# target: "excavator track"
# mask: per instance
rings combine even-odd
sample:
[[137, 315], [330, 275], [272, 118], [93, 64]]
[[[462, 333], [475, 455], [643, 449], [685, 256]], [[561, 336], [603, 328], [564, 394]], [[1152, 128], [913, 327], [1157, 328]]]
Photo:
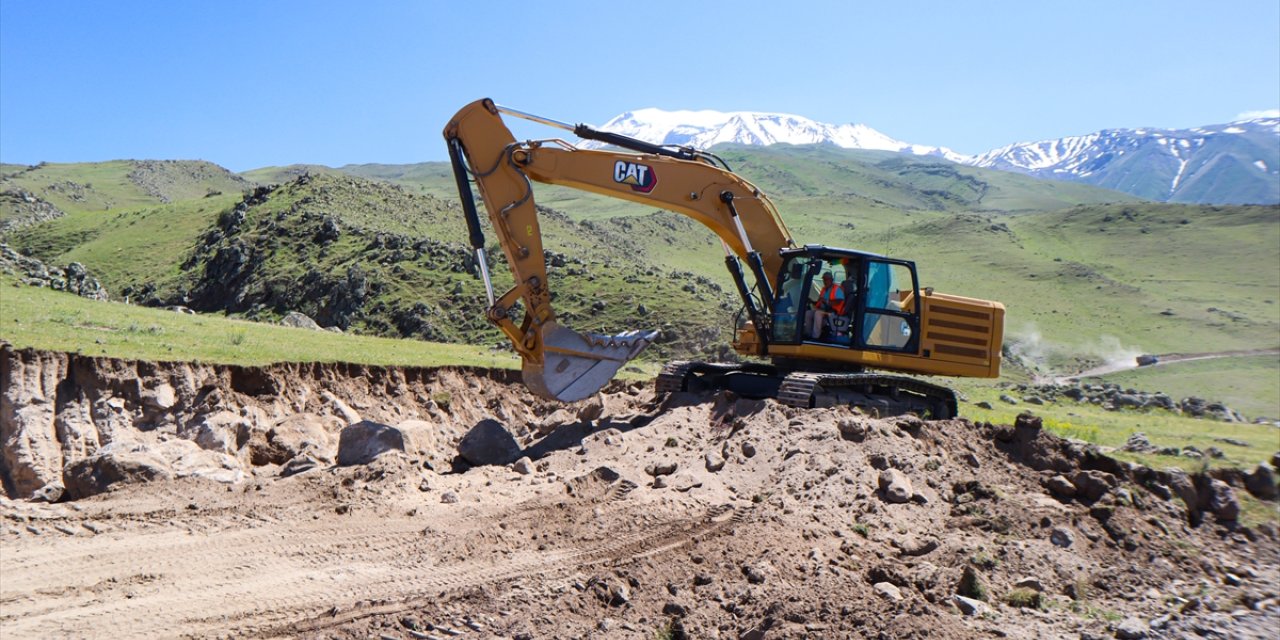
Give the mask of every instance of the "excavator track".
[[684, 391], [687, 376], [696, 363], [687, 361], [673, 361], [665, 365], [655, 381], [656, 392], [660, 394]]
[[882, 415], [894, 415], [911, 412], [939, 419], [951, 418], [957, 414], [957, 399], [950, 389], [908, 377], [869, 373], [828, 373], [792, 372], [782, 381], [777, 400], [789, 406], [808, 408], [849, 404], [874, 410]]
[[935, 419], [951, 418], [957, 414], [957, 402], [954, 391], [909, 377], [870, 373], [832, 373], [778, 370], [771, 367], [680, 361], [667, 364], [658, 376], [655, 386], [658, 393], [720, 389], [729, 389], [747, 397], [773, 398], [785, 405], [802, 408], [828, 407], [842, 405], [856, 406], [880, 416], [886, 416], [913, 413]]

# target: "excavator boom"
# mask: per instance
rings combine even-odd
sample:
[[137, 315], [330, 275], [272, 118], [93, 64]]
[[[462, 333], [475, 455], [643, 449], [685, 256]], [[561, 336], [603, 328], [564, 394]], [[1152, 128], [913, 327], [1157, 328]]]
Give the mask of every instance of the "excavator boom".
[[[761, 286], [768, 287], [767, 272], [780, 267], [777, 249], [794, 246], [773, 204], [747, 181], [693, 152], [678, 152], [579, 126], [581, 134], [599, 133], [604, 140], [646, 146], [652, 153], [644, 155], [579, 149], [561, 141], [517, 142], [501, 118], [501, 109], [487, 98], [466, 106], [449, 122], [445, 132], [472, 243], [482, 270], [490, 305], [487, 315], [511, 340], [522, 359], [525, 385], [543, 397], [570, 402], [594, 394], [657, 336], [653, 331], [633, 331], [611, 336], [577, 333], [560, 324], [551, 306], [540, 230], [530, 180], [566, 186], [679, 211], [715, 230], [729, 251], [749, 258]], [[468, 178], [474, 179], [517, 284], [502, 296], [494, 296], [484, 253], [485, 241]], [[524, 304], [524, 319], [518, 326], [509, 314], [517, 300]], [[755, 249], [753, 242], [768, 249], [763, 253]], [[546, 119], [537, 119], [546, 124], [565, 126]]]

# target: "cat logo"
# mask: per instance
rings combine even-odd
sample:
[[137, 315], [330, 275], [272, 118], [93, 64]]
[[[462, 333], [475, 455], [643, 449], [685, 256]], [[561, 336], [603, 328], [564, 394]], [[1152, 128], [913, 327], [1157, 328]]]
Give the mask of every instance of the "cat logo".
[[650, 166], [620, 160], [615, 163], [614, 177], [615, 182], [630, 185], [633, 191], [644, 193], [650, 193], [656, 185], [657, 179], [655, 173]]

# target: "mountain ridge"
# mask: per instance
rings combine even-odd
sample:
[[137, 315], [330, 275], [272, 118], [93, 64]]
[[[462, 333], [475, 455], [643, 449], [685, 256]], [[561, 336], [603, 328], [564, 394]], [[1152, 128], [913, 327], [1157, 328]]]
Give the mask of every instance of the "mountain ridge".
[[[1013, 143], [970, 157], [947, 148], [903, 142], [863, 124], [830, 125], [797, 115], [765, 112], [693, 110], [667, 111], [650, 107], [622, 113], [600, 128], [657, 144], [707, 148], [728, 143], [761, 146], [780, 144], [827, 144], [843, 148], [886, 151], [939, 158], [956, 163], [1030, 175], [1051, 180], [1079, 182], [1130, 193], [1150, 200], [1207, 204], [1280, 204], [1280, 118], [1270, 115], [1184, 129], [1118, 128], [1047, 140]], [[585, 142], [585, 148], [602, 148], [601, 142]]]

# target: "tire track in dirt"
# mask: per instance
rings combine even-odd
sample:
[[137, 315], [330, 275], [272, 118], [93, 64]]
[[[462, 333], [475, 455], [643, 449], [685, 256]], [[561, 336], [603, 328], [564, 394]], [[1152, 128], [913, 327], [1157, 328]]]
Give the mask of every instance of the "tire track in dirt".
[[[581, 567], [604, 563], [628, 561], [661, 554], [714, 534], [728, 526], [744, 522], [749, 511], [737, 510], [731, 505], [719, 505], [710, 509], [703, 517], [669, 523], [655, 532], [631, 535], [598, 545], [548, 553], [531, 554], [518, 561], [479, 569], [460, 568], [439, 579], [418, 582], [412, 589], [402, 591], [403, 597], [388, 603], [386, 599], [358, 602], [349, 610], [333, 610], [307, 621], [267, 630], [264, 634], [269, 637], [284, 637], [336, 627], [367, 617], [399, 613], [413, 608], [429, 598], [434, 599], [448, 593], [537, 575], [544, 578], [561, 576]], [[392, 585], [392, 592], [405, 585], [399, 581]]]
[[[391, 611], [400, 611], [440, 594], [529, 576], [565, 573], [582, 566], [646, 556], [669, 550], [735, 522], [733, 507], [715, 507], [699, 517], [670, 519], [629, 535], [615, 535], [600, 543], [535, 552], [518, 550], [496, 560], [441, 561], [441, 544], [463, 545], [493, 532], [478, 519], [470, 530], [451, 530], [448, 536], [425, 526], [427, 521], [402, 517], [347, 523], [279, 522], [249, 529], [223, 530], [208, 536], [183, 530], [137, 535], [43, 540], [40, 547], [8, 548], [0, 565], [6, 578], [0, 588], [0, 635], [7, 637], [172, 637], [176, 635], [293, 635]], [[576, 510], [588, 513], [605, 505], [610, 512], [627, 513], [626, 494], [632, 489], [627, 482], [611, 488], [605, 495], [573, 505]], [[526, 504], [511, 511], [523, 511], [534, 506]]]

